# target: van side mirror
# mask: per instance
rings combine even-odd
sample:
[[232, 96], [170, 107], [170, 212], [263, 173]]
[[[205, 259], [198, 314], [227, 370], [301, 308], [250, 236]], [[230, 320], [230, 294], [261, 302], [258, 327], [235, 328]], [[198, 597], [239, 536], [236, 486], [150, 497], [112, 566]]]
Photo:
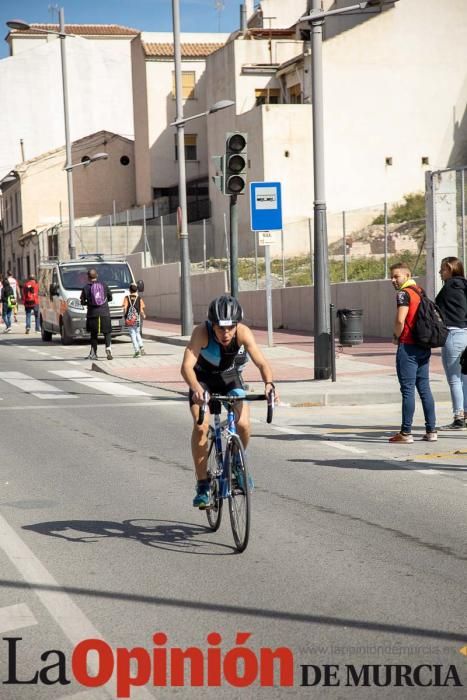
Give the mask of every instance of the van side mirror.
[[49, 289], [50, 296], [53, 296], [58, 294], [58, 285], [55, 283], [51, 283]]
[[144, 281], [142, 280], [138, 280], [137, 283], [137, 288], [138, 292], [144, 292]]

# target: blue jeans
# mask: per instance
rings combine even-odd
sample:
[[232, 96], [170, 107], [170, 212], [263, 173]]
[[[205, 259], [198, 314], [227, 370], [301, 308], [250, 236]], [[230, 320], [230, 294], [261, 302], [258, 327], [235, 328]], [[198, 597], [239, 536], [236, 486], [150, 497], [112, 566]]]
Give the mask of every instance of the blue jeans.
[[6, 328], [10, 328], [12, 324], [11, 322], [12, 310], [13, 309], [9, 308], [6, 304], [3, 304], [2, 313], [2, 317], [5, 324]]
[[138, 352], [143, 346], [143, 341], [140, 332], [140, 327], [137, 325], [133, 326], [127, 326], [128, 330], [135, 352]]
[[455, 328], [451, 328], [449, 332], [445, 345], [442, 349], [442, 360], [444, 369], [450, 389], [453, 412], [455, 417], [463, 417], [465, 410], [467, 414], [467, 375], [461, 374], [460, 360], [460, 356], [467, 345], [467, 329]]
[[402, 397], [402, 418], [401, 433], [411, 433], [415, 404], [415, 389], [416, 387], [422, 403], [425, 420], [426, 432], [432, 432], [436, 431], [436, 422], [434, 401], [429, 384], [429, 362], [431, 354], [431, 349], [423, 349], [415, 345], [401, 343], [398, 347], [396, 357], [396, 366]]
[[30, 329], [31, 325], [31, 314], [34, 313], [35, 323], [35, 330], [40, 332], [39, 310], [39, 306], [35, 305], [34, 307], [30, 308], [25, 307], [26, 321], [26, 329]]

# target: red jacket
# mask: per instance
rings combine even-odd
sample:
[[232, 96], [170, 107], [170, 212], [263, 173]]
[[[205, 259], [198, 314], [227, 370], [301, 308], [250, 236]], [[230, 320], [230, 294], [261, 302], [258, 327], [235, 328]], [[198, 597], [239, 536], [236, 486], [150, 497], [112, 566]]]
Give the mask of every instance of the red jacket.
[[39, 304], [39, 286], [36, 280], [27, 280], [24, 284], [22, 290], [22, 299], [23, 303], [26, 308], [31, 308]]

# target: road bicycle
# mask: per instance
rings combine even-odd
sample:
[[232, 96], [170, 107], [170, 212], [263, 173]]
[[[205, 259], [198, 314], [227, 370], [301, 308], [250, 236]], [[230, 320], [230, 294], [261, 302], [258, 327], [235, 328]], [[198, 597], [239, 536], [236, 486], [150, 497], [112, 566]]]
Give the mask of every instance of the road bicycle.
[[[267, 422], [271, 424], [274, 407], [274, 391], [267, 395], [249, 394], [242, 396], [234, 396], [205, 393], [205, 402], [200, 408], [198, 424], [203, 424], [207, 407], [211, 408], [212, 420], [208, 434], [208, 463], [207, 470], [210, 483], [210, 502], [206, 509], [207, 520], [211, 529], [216, 532], [220, 528], [224, 500], [228, 501], [231, 527], [236, 547], [239, 552], [243, 552], [248, 545], [251, 521], [251, 495], [252, 480], [249, 474], [244, 448], [237, 432], [234, 408], [237, 401], [267, 401]], [[226, 420], [221, 420], [221, 409], [222, 403], [227, 410]]]

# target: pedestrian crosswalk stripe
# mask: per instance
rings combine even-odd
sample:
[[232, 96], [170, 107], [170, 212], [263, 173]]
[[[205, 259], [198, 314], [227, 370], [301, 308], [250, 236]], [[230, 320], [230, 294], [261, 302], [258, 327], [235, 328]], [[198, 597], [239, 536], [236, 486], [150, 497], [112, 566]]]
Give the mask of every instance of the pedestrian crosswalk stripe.
[[20, 628], [36, 625], [37, 621], [30, 609], [26, 604], [21, 603], [0, 608], [0, 634], [13, 631]]
[[23, 373], [11, 371], [12, 372], [0, 372], [0, 379], [40, 399], [70, 399], [77, 397], [72, 395], [53, 385], [40, 380], [35, 379]]
[[71, 380], [75, 382], [110, 395], [123, 397], [136, 396], [149, 396], [148, 392], [133, 388], [122, 382], [112, 381], [106, 380], [100, 377], [95, 377], [86, 372], [75, 370], [50, 370], [51, 374], [56, 375], [62, 378]]

